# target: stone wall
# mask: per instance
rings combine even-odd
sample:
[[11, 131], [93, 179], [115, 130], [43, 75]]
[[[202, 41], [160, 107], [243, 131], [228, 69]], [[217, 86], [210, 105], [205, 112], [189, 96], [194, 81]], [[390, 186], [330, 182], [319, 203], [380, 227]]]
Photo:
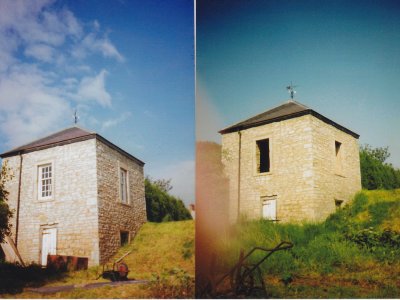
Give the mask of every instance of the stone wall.
[[[89, 257], [89, 265], [97, 265], [99, 260], [98, 233], [97, 183], [96, 178], [96, 143], [94, 139], [84, 141], [23, 154], [19, 223], [18, 248], [23, 260], [28, 263], [33, 262], [40, 263], [41, 239], [41, 231], [46, 228], [57, 228], [57, 254]], [[51, 163], [53, 170], [53, 194], [50, 200], [38, 200], [38, 165]], [[8, 161], [14, 176], [13, 180], [7, 183], [7, 188], [10, 193], [9, 198], [10, 206], [16, 210], [18, 193], [19, 165], [20, 156], [13, 156], [3, 160]], [[13, 227], [12, 237], [15, 242], [16, 212], [12, 221]]]
[[[277, 219], [284, 221], [319, 220], [325, 217], [335, 209], [335, 198], [342, 200], [348, 200], [360, 188], [360, 171], [359, 167], [357, 139], [310, 115], [299, 117], [250, 128], [242, 131], [223, 134], [222, 139], [223, 162], [225, 166], [225, 171], [230, 181], [230, 218], [233, 222], [237, 217], [238, 205], [241, 214], [254, 218], [262, 218], [262, 207], [261, 196], [276, 196], [277, 202]], [[268, 138], [270, 143], [270, 173], [257, 173], [256, 141]], [[344, 176], [334, 176], [332, 167], [335, 157], [335, 138], [343, 143], [344, 162], [343, 166]], [[240, 158], [240, 183], [238, 178], [239, 166], [239, 138], [241, 143]], [[237, 190], [240, 185], [240, 196]]]
[[[120, 232], [123, 231], [129, 232], [131, 238], [133, 238], [147, 218], [144, 190], [144, 182], [143, 167], [136, 162], [121, 154], [98, 140], [96, 143], [97, 155], [98, 198], [99, 208], [99, 229], [100, 263], [106, 262], [110, 257], [116, 253], [121, 244], [120, 237]], [[121, 167], [128, 171], [128, 184], [129, 204], [123, 204], [120, 199], [119, 174]]]
[[[361, 182], [358, 140], [352, 136], [332, 126], [328, 125], [322, 121], [316, 118], [312, 118], [314, 159], [315, 179], [315, 209], [318, 213], [318, 219], [324, 219], [337, 208], [335, 206], [335, 201], [343, 201], [342, 206], [352, 198], [357, 191], [361, 190]], [[340, 152], [341, 157], [337, 157], [335, 147], [335, 141], [341, 142]], [[335, 166], [337, 160], [341, 160], [340, 164], [341, 168], [338, 170]]]

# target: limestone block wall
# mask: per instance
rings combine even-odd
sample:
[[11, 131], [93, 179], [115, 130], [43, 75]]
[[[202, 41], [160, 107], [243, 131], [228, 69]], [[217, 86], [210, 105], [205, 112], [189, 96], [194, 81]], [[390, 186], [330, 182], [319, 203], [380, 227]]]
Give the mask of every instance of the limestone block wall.
[[[311, 115], [307, 115], [251, 128], [242, 131], [222, 134], [222, 142], [223, 160], [230, 187], [230, 220], [235, 222], [239, 210], [241, 214], [246, 215], [251, 218], [262, 218], [262, 207], [261, 196], [275, 196], [277, 200], [277, 219], [284, 221], [317, 220], [323, 219], [336, 210], [335, 200], [343, 201], [343, 206], [361, 187], [358, 140], [352, 136], [326, 123]], [[270, 157], [270, 173], [257, 173], [256, 140], [269, 139]], [[340, 171], [336, 171], [337, 158], [335, 146], [335, 141], [341, 143], [340, 152]], [[239, 155], [240, 157], [240, 183], [238, 177], [239, 169]], [[240, 193], [237, 192], [240, 185]], [[241, 147], [239, 154], [239, 143]]]
[[[313, 219], [315, 215], [315, 208], [313, 203], [314, 191], [314, 179], [312, 137], [311, 116], [307, 115], [301, 117], [250, 128], [241, 132], [240, 171], [240, 213], [252, 218], [262, 218], [262, 207], [261, 196], [277, 196], [277, 219], [284, 221], [306, 219]], [[226, 172], [231, 181], [230, 186], [237, 186], [238, 158], [238, 140], [240, 135], [236, 132], [222, 135], [222, 151], [228, 152], [233, 159], [229, 162], [225, 160]], [[270, 173], [257, 173], [256, 141], [268, 138], [270, 145]], [[237, 202], [237, 193], [232, 189], [230, 201]]]
[[[322, 121], [316, 118], [312, 118], [314, 159], [315, 177], [315, 199], [316, 205], [315, 207], [318, 212], [318, 219], [324, 219], [331, 213], [335, 211], [335, 200], [343, 201], [342, 206], [352, 198], [357, 191], [361, 190], [361, 179], [360, 168], [358, 139], [332, 126], [328, 125]], [[340, 156], [337, 157], [335, 146], [335, 141], [340, 142]], [[335, 165], [338, 163], [342, 166], [338, 170]]]
[[[97, 155], [98, 199], [99, 209], [99, 233], [100, 263], [104, 263], [112, 256], [116, 253], [121, 244], [120, 237], [120, 231], [124, 231], [129, 232], [131, 238], [133, 238], [147, 218], [144, 191], [144, 183], [143, 166], [123, 155], [97, 139], [96, 145]], [[120, 198], [120, 185], [120, 169], [121, 167], [128, 171], [128, 184], [129, 204], [122, 204]]]
[[[96, 147], [95, 138], [84, 141], [23, 154], [22, 175], [20, 203], [18, 246], [20, 254], [25, 262], [40, 262], [41, 242], [41, 234], [43, 229], [50, 228], [57, 228], [57, 254], [89, 257], [89, 265], [98, 264], [99, 258], [98, 235], [98, 221], [96, 166]], [[38, 166], [43, 165], [51, 162], [53, 170], [53, 194], [51, 199], [43, 200], [38, 199]], [[17, 205], [19, 162], [19, 156], [6, 158], [15, 176], [13, 180], [6, 185], [10, 192], [10, 206], [15, 209]], [[13, 237], [15, 241], [15, 214], [13, 220]]]

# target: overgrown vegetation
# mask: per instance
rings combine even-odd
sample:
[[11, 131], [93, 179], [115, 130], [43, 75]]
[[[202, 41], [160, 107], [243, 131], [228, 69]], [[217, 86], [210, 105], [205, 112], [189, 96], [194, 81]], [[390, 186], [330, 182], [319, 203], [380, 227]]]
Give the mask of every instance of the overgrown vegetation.
[[[319, 223], [289, 224], [278, 224], [263, 220], [255, 221], [242, 220], [234, 229], [234, 233], [221, 243], [221, 251], [219, 255], [219, 270], [225, 270], [238, 260], [240, 248], [248, 252], [253, 246], [273, 247], [283, 240], [290, 241], [295, 245], [291, 250], [278, 252], [271, 256], [262, 266], [263, 271], [267, 280], [267, 288], [272, 298], [287, 298], [298, 297], [302, 298], [381, 297], [397, 297], [400, 293], [400, 282], [394, 278], [394, 274], [400, 274], [400, 190], [393, 191], [363, 191], [356, 195], [353, 202], [330, 216], [326, 221]], [[262, 258], [263, 253], [257, 253], [251, 258], [255, 262]]]
[[[149, 284], [132, 284], [120, 286], [106, 286], [87, 290], [80, 288], [69, 291], [52, 294], [40, 294], [32, 292], [26, 292], [20, 293], [22, 287], [30, 287], [43, 285], [54, 286], [77, 284], [82, 285], [106, 280], [102, 278], [95, 280], [102, 271], [102, 267], [93, 267], [85, 271], [70, 272], [61, 274], [53, 273], [48, 274], [46, 270], [34, 265], [27, 268], [24, 268], [9, 264], [0, 264], [0, 286], [5, 288], [8, 294], [4, 294], [4, 288], [0, 293], [0, 298], [127, 298], [192, 298], [194, 294], [194, 224], [193, 220], [175, 222], [159, 223], [147, 223], [143, 225], [133, 242], [121, 248], [113, 258], [117, 259], [127, 252], [133, 251], [123, 259], [128, 266], [130, 271], [128, 275], [128, 279], [148, 280]], [[13, 288], [12, 284], [16, 284], [13, 279], [20, 283], [17, 289]], [[7, 278], [13, 282], [8, 284]]]
[[10, 233], [11, 227], [9, 221], [12, 217], [13, 214], [9, 207], [7, 203], [7, 197], [9, 193], [5, 188], [5, 185], [6, 181], [11, 179], [10, 171], [7, 165], [7, 162], [5, 162], [2, 167], [0, 173], [0, 243], [3, 241], [4, 237]]
[[361, 171], [362, 187], [369, 190], [382, 189], [393, 189], [400, 188], [400, 170], [395, 168], [389, 163], [385, 162], [390, 156], [388, 147], [371, 148], [368, 144], [360, 147], [360, 161]]
[[145, 180], [145, 192], [147, 215], [149, 221], [154, 222], [163, 222], [172, 221], [187, 220], [192, 218], [190, 213], [182, 201], [182, 200], [171, 195], [167, 192], [173, 187], [170, 184], [170, 180], [153, 180], [148, 177]]
[[54, 270], [48, 269], [44, 269], [40, 266], [42, 265], [32, 264], [26, 267], [22, 267], [21, 265], [3, 262], [4, 263], [0, 263], [0, 294], [7, 293], [21, 293], [24, 287], [33, 287], [42, 285], [49, 281], [58, 279], [62, 279], [63, 274]]

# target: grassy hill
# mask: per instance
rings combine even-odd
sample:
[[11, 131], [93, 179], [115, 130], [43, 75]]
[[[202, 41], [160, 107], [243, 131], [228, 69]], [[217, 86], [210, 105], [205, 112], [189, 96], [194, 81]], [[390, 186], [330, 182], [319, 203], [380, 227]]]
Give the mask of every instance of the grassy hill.
[[[67, 292], [60, 292], [48, 295], [43, 295], [31, 292], [26, 292], [15, 294], [0, 294], [0, 298], [4, 297], [13, 298], [106, 298], [155, 298], [176, 297], [191, 298], [194, 294], [194, 221], [185, 221], [158, 223], [147, 223], [143, 225], [136, 237], [131, 243], [121, 248], [114, 258], [117, 259], [127, 252], [133, 250], [124, 260], [130, 270], [128, 278], [142, 279], [149, 280], [149, 284], [116, 286], [107, 286], [90, 290], [78, 289]], [[85, 284], [95, 282], [108, 281], [104, 279], [95, 280], [101, 272], [103, 267], [94, 267], [85, 271], [71, 272], [57, 276], [53, 276], [46, 278], [40, 270], [27, 270], [22, 275], [26, 277], [25, 286], [37, 285], [39, 281], [45, 280], [45, 286], [54, 286], [74, 284]], [[34, 271], [29, 277], [24, 274]], [[14, 277], [21, 277], [21, 273], [16, 276]], [[2, 277], [1, 270], [0, 265], [0, 277]]]
[[[221, 248], [219, 270], [226, 270], [238, 260], [240, 248], [247, 253], [253, 246], [260, 246], [270, 248], [275, 246], [281, 241], [290, 241], [295, 245], [291, 250], [278, 252], [274, 254], [262, 264], [262, 268], [268, 291], [268, 296], [275, 298], [386, 298], [397, 298], [400, 294], [400, 282], [399, 278], [400, 270], [400, 190], [392, 191], [364, 191], [357, 194], [351, 203], [330, 216], [325, 222], [319, 223], [289, 224], [276, 224], [262, 220], [249, 222], [244, 221], [236, 226], [232, 235], [228, 236], [221, 244]], [[258, 261], [264, 256], [260, 253], [253, 256], [253, 263]]]

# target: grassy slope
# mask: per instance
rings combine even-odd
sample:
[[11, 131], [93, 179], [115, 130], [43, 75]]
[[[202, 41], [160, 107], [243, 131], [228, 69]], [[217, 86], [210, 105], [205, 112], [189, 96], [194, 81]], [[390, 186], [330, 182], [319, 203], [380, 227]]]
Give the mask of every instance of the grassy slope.
[[[69, 292], [64, 292], [48, 295], [42, 295], [35, 293], [29, 292], [13, 295], [1, 295], [0, 297], [37, 298], [46, 298], [50, 297], [59, 298], [133, 298], [154, 297], [158, 298], [163, 296], [162, 292], [163, 286], [154, 279], [158, 276], [162, 278], [171, 277], [170, 273], [184, 274], [181, 276], [194, 277], [194, 221], [182, 221], [178, 222], [158, 223], [147, 223], [142, 227], [132, 243], [121, 248], [114, 258], [117, 259], [127, 252], [133, 250], [124, 260], [130, 269], [129, 278], [152, 280], [152, 286], [136, 285], [128, 285], [117, 287], [104, 287], [96, 289], [86, 290], [79, 289]], [[66, 274], [67, 276], [61, 280], [51, 282], [46, 286], [52, 286], [74, 284], [84, 284], [92, 282], [107, 281], [103, 279], [95, 280], [97, 274], [101, 274], [102, 267], [94, 267], [86, 271], [73, 272]], [[158, 294], [151, 289], [158, 289]], [[162, 274], [168, 272], [168, 277]], [[185, 297], [190, 297], [190, 295], [182, 295]], [[175, 290], [175, 298], [178, 291]]]
[[[326, 222], [311, 224], [273, 224], [263, 221], [245, 222], [236, 227], [234, 237], [229, 237], [222, 243], [221, 258], [225, 258], [219, 268], [226, 269], [238, 259], [240, 249], [248, 251], [255, 246], [273, 247], [283, 240], [291, 241], [295, 245], [292, 250], [274, 254], [262, 265], [267, 284], [269, 296], [276, 298], [327, 298], [390, 297], [397, 298], [400, 294], [400, 282], [399, 278], [400, 270], [400, 190], [394, 191], [364, 191], [356, 196], [352, 204], [347, 206], [342, 210], [334, 214]], [[260, 254], [253, 257], [254, 263], [264, 255]], [[392, 230], [389, 234], [384, 230]]]

